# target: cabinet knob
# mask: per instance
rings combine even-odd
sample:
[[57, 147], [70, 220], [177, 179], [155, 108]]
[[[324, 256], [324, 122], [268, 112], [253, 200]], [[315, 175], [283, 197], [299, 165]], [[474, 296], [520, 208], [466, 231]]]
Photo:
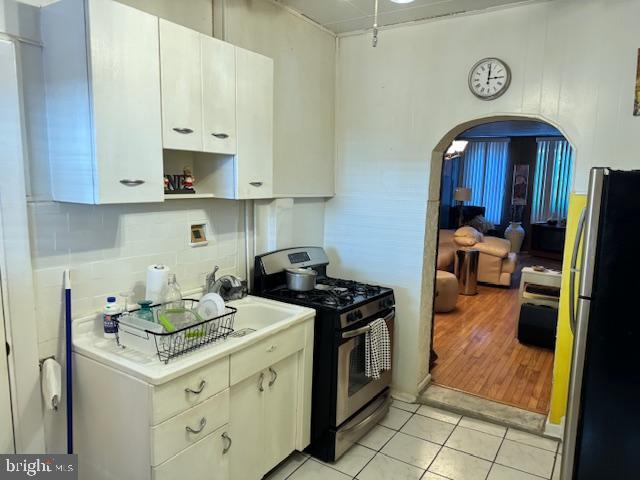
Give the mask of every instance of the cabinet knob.
[[219, 139], [226, 139], [230, 136], [228, 134], [224, 133], [212, 133], [211, 135]]
[[267, 352], [270, 353], [276, 350], [277, 348], [277, 346], [276, 345], [272, 345], [267, 348]]
[[140, 179], [136, 180], [127, 179], [123, 179], [119, 181], [121, 182], [120, 183], [126, 186], [131, 187], [139, 186], [145, 183], [145, 181]]
[[264, 372], [261, 372], [261, 373], [258, 380], [258, 389], [260, 392], [264, 392], [264, 388], [263, 384], [264, 380]]
[[188, 433], [197, 434], [201, 433], [204, 429], [207, 423], [206, 418], [203, 417], [200, 421], [199, 426], [198, 428], [194, 429], [189, 426], [186, 426], [186, 430]]
[[186, 388], [185, 391], [187, 393], [198, 395], [199, 394], [203, 391], [206, 385], [206, 381], [204, 380], [202, 380], [196, 390], [190, 388]]
[[232, 440], [230, 436], [229, 436], [227, 432], [225, 432], [220, 436], [227, 442], [226, 446], [223, 447], [223, 452], [221, 453], [225, 454], [229, 451], [232, 445]]
[[261, 187], [263, 184], [263, 182], [260, 182], [256, 181], [254, 182], [250, 182], [250, 185], [256, 187]]
[[175, 127], [177, 128], [173, 128], [174, 131], [181, 134], [190, 134], [194, 132], [194, 130], [189, 128], [179, 128]]

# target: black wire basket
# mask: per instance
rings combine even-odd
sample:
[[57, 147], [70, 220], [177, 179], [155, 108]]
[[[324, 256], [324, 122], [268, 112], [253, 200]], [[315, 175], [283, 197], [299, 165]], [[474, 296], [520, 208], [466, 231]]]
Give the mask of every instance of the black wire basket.
[[[136, 337], [137, 342], [153, 342], [159, 360], [166, 364], [172, 359], [216, 342], [224, 340], [233, 332], [234, 319], [237, 309], [230, 306], [225, 306], [225, 314], [169, 332], [156, 332], [146, 329], [138, 329], [127, 324], [126, 331], [127, 335]], [[198, 300], [186, 299], [183, 300], [185, 308], [189, 310], [196, 310]], [[119, 320], [115, 319], [119, 329], [115, 336], [119, 345], [124, 346], [120, 336], [122, 332]], [[152, 305], [152, 310], [157, 320], [161, 305]]]

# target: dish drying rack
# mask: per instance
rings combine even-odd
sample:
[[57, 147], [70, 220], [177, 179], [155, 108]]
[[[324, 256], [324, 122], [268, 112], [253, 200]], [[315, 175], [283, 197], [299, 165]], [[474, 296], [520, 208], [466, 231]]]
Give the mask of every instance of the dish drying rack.
[[[116, 340], [119, 346], [126, 348], [130, 347], [136, 350], [157, 355], [160, 361], [166, 364], [172, 359], [219, 341], [225, 340], [233, 331], [234, 320], [237, 309], [230, 306], [225, 306], [225, 313], [214, 318], [181, 328], [168, 333], [160, 324], [144, 321], [128, 322], [124, 321], [124, 317], [120, 315], [115, 321], [118, 326], [116, 334]], [[198, 300], [190, 299], [184, 299], [184, 309], [195, 310], [198, 304]], [[156, 322], [162, 305], [158, 304], [150, 306]], [[148, 324], [149, 328], [143, 328], [144, 323]], [[133, 313], [139, 309], [129, 312]]]

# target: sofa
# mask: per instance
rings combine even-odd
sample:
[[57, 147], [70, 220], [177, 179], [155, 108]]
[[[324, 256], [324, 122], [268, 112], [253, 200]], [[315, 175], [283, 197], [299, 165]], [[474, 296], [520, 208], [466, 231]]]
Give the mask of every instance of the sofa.
[[456, 230], [440, 230], [437, 263], [437, 270], [452, 271], [455, 267], [456, 257], [455, 253], [457, 249], [472, 248], [479, 250], [478, 281], [484, 283], [500, 286], [510, 287], [512, 275], [515, 271], [518, 259], [517, 254], [510, 251], [511, 246], [509, 241], [505, 239], [491, 236], [485, 236], [471, 227], [466, 226]]

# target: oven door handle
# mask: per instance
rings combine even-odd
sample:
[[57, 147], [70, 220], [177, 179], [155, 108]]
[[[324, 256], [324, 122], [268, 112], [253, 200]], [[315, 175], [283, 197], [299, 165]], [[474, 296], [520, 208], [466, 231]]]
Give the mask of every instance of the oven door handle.
[[[359, 336], [368, 332], [371, 330], [371, 324], [369, 324], [354, 330], [352, 330], [342, 333], [342, 338], [347, 339]], [[387, 323], [395, 317], [395, 311], [392, 311], [382, 319]]]

